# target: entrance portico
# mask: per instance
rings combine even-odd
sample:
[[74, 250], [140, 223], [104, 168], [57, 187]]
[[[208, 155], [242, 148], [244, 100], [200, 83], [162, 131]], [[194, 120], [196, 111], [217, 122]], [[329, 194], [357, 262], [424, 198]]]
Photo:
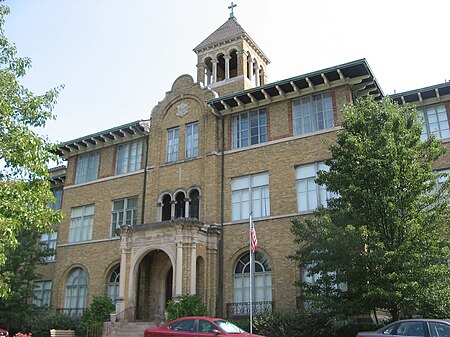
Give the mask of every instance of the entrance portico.
[[116, 302], [116, 310], [118, 314], [127, 310], [127, 317], [139, 320], [158, 320], [164, 317], [164, 313], [168, 300], [175, 299], [187, 294], [197, 295], [207, 306], [210, 312], [214, 312], [216, 301], [216, 296], [206, 296], [206, 294], [214, 294], [218, 284], [218, 249], [219, 229], [214, 225], [207, 225], [197, 220], [184, 218], [180, 218], [161, 222], [121, 228], [121, 257], [119, 298]]

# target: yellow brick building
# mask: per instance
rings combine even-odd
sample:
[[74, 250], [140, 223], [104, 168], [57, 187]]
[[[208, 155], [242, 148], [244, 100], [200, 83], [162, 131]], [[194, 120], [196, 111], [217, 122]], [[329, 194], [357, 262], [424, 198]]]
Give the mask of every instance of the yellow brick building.
[[[49, 304], [53, 309], [78, 314], [90, 304], [94, 296], [109, 296], [115, 301], [117, 312], [126, 312], [129, 319], [153, 320], [162, 317], [168, 300], [178, 298], [184, 294], [197, 294], [207, 306], [211, 315], [236, 316], [247, 314], [249, 297], [249, 213], [253, 213], [259, 245], [256, 257], [255, 294], [255, 312], [295, 308], [299, 289], [293, 284], [302, 277], [296, 264], [287, 258], [295, 249], [291, 232], [291, 219], [312, 213], [318, 205], [326, 205], [327, 190], [314, 183], [316, 172], [322, 168], [341, 123], [340, 109], [357, 97], [372, 96], [380, 98], [384, 95], [367, 62], [363, 59], [270, 83], [266, 76], [270, 60], [232, 16], [193, 50], [198, 56], [196, 80], [188, 75], [181, 75], [147, 118], [59, 144], [59, 153], [68, 165], [52, 170], [57, 206], [66, 214], [65, 220], [56, 226], [55, 233], [41, 238], [57, 251], [40, 269], [44, 279], [36, 283], [36, 305]], [[426, 124], [423, 134], [432, 133], [449, 140], [450, 82], [439, 85], [391, 96], [398, 102], [416, 104], [422, 111]], [[447, 169], [450, 164], [448, 155], [438, 163], [436, 169]]]

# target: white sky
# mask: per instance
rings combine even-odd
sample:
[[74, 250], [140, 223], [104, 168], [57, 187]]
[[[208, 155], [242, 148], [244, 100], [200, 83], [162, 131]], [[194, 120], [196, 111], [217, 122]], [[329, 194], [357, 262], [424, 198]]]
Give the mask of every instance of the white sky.
[[[190, 74], [196, 79], [196, 54], [191, 50], [229, 18], [229, 0], [5, 0], [12, 13], [6, 17], [6, 36], [16, 45], [21, 56], [29, 56], [34, 64], [22, 83], [38, 95], [60, 84], [66, 85], [53, 112], [57, 115], [56, 121], [51, 121], [43, 131], [53, 142], [66, 141], [141, 119], [148, 119], [152, 108], [162, 99], [177, 77], [183, 74]], [[450, 46], [448, 39], [450, 28], [450, 0], [380, 0], [376, 1], [358, 0], [236, 0], [235, 16], [240, 24], [271, 60], [268, 70], [269, 83], [359, 59], [366, 58], [385, 94], [410, 90], [438, 84], [450, 80]]]

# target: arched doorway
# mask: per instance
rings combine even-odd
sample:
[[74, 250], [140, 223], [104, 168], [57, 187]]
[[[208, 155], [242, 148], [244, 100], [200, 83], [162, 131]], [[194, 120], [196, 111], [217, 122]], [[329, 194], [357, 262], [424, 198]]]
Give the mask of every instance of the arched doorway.
[[141, 261], [138, 268], [137, 273], [136, 297], [135, 301], [136, 305], [136, 320], [152, 321], [163, 317], [167, 302], [173, 295], [173, 268], [169, 256], [164, 252], [160, 250], [155, 250], [146, 254]]

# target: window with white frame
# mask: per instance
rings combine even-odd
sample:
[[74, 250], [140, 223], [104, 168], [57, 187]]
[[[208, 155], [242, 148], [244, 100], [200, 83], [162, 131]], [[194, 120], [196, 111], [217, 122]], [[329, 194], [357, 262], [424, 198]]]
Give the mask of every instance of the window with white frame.
[[92, 230], [94, 217], [94, 213], [95, 205], [88, 205], [86, 206], [77, 207], [72, 209], [70, 229], [69, 242], [77, 242], [91, 240], [92, 236]]
[[34, 290], [33, 288], [34, 297], [32, 303], [37, 306], [40, 307], [45, 307], [43, 306], [49, 307], [51, 303], [51, 299], [52, 281], [38, 281], [34, 282]]
[[258, 218], [270, 216], [269, 180], [269, 176], [267, 172], [258, 174], [234, 178], [233, 178], [231, 183], [232, 193], [232, 220], [235, 221], [249, 218], [250, 212], [252, 212], [254, 218]]
[[87, 304], [87, 289], [88, 284], [87, 279], [87, 275], [84, 269], [78, 267], [78, 268], [73, 269], [68, 278], [66, 283], [65, 300], [64, 308], [67, 314], [74, 316], [81, 316], [85, 309]]
[[108, 279], [107, 292], [107, 297], [109, 297], [115, 304], [115, 300], [119, 297], [119, 290], [120, 270], [120, 266], [117, 266], [111, 273]]
[[232, 132], [233, 148], [239, 148], [262, 143], [267, 142], [267, 115], [266, 108], [260, 108], [247, 111], [234, 116], [232, 122]]
[[177, 161], [178, 160], [179, 140], [179, 127], [175, 127], [175, 128], [168, 129], [167, 148], [166, 161], [169, 162]]
[[197, 157], [198, 155], [198, 123], [197, 122], [186, 125], [186, 151], [185, 156], [186, 158], [190, 158]]
[[40, 246], [42, 250], [46, 250], [49, 249], [53, 250], [53, 254], [45, 257], [43, 260], [47, 262], [56, 260], [55, 259], [55, 255], [57, 242], [57, 233], [56, 231], [49, 234], [41, 234], [40, 242]]
[[423, 127], [421, 138], [424, 142], [432, 134], [439, 139], [445, 139], [450, 138], [450, 132], [447, 113], [446, 108], [444, 104], [435, 105], [426, 107], [419, 110], [419, 118], [424, 122]]
[[79, 156], [77, 163], [76, 175], [75, 184], [79, 184], [91, 181], [96, 180], [98, 176], [99, 154], [98, 152], [91, 152]]
[[123, 226], [135, 226], [137, 219], [138, 201], [138, 197], [137, 197], [123, 198], [125, 199], [116, 200], [112, 202], [112, 209], [111, 232], [111, 237], [116, 236], [116, 229], [117, 229]]
[[332, 128], [334, 127], [334, 116], [332, 98], [331, 92], [327, 91], [322, 93], [301, 97], [292, 101], [293, 127], [294, 135], [300, 135], [321, 130]]
[[116, 162], [116, 174], [118, 175], [123, 174], [140, 170], [141, 166], [142, 150], [142, 140], [137, 140], [123, 144], [117, 145]]
[[[254, 302], [267, 302], [266, 305], [259, 305], [257, 306], [262, 312], [271, 310], [272, 293], [272, 279], [271, 266], [270, 262], [261, 251], [256, 251], [255, 256], [254, 285]], [[240, 258], [235, 267], [233, 277], [233, 299], [234, 303], [248, 303], [250, 299], [250, 254], [246, 253]]]
[[327, 191], [326, 186], [322, 185], [317, 185], [315, 181], [318, 176], [317, 173], [319, 170], [328, 171], [329, 167], [323, 163], [313, 163], [306, 165], [298, 166], [296, 169], [296, 180], [298, 212], [310, 212], [315, 210], [320, 205], [327, 207], [327, 200], [333, 197], [333, 194]]
[[52, 193], [55, 199], [54, 203], [50, 203], [52, 204], [50, 206], [55, 210], [60, 210], [62, 201], [63, 189], [61, 188], [57, 188], [52, 190]]

